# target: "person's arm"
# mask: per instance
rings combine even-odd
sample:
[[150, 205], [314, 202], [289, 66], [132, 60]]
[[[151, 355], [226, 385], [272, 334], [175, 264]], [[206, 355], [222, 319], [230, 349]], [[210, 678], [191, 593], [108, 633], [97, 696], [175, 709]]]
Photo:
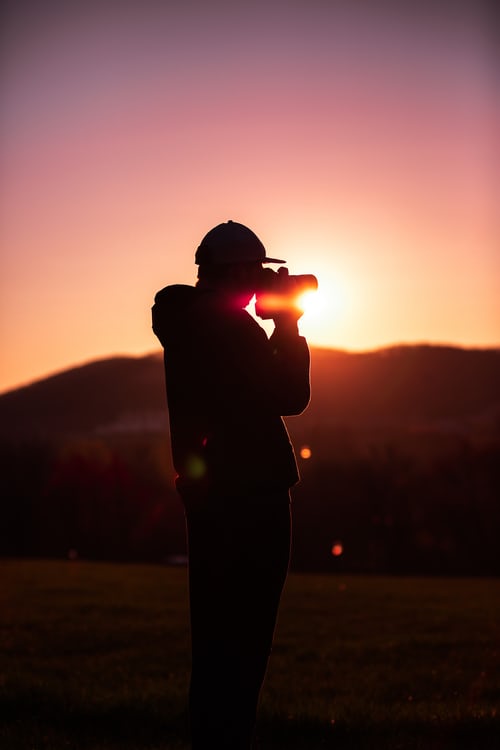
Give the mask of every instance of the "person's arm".
[[200, 379], [207, 391], [207, 401], [211, 401], [214, 411], [228, 415], [270, 413], [282, 416], [300, 414], [308, 404], [310, 396], [309, 371], [310, 365], [309, 350], [306, 341], [298, 332], [297, 319], [281, 317], [276, 322], [276, 328], [270, 339], [256, 321], [243, 311], [237, 320], [219, 320], [219, 325], [211, 330], [206, 337]]
[[310, 398], [310, 358], [309, 349], [305, 338], [300, 336], [298, 328], [298, 315], [292, 314], [286, 314], [275, 318], [275, 329], [269, 341], [273, 353], [275, 377], [278, 384], [286, 383], [286, 390], [281, 394], [282, 416], [300, 414], [308, 405]]

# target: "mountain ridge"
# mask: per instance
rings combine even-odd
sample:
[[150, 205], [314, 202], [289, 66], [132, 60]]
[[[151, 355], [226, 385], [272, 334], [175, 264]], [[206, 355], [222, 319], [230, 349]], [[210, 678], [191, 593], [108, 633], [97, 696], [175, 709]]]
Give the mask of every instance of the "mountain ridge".
[[[457, 422], [500, 421], [500, 349], [468, 349], [459, 347], [422, 344], [418, 345], [400, 345], [364, 352], [353, 352], [311, 346], [312, 396], [310, 406], [298, 420], [312, 431], [325, 422], [349, 428], [403, 426]], [[48, 376], [0, 395], [0, 433], [3, 437], [41, 435], [57, 436], [112, 431], [159, 431], [168, 430], [162, 352], [158, 351], [141, 356], [120, 355], [90, 361]], [[290, 423], [296, 424], [296, 418], [291, 418]]]

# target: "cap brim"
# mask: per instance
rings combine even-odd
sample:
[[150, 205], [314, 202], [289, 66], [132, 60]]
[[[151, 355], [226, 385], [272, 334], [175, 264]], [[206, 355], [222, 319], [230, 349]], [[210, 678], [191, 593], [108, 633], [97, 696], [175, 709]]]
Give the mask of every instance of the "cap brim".
[[284, 260], [278, 259], [265, 257], [261, 262], [264, 263], [281, 263], [279, 264], [286, 263], [286, 261]]

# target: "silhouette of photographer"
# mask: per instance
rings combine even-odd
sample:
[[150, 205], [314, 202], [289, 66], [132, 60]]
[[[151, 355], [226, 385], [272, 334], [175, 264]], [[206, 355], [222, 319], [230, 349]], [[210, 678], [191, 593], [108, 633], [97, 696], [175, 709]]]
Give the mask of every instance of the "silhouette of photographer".
[[[286, 262], [268, 257], [260, 239], [244, 225], [229, 221], [209, 230], [196, 251], [195, 262], [199, 266], [197, 286], [173, 285], [158, 291], [153, 309], [153, 329], [163, 346], [173, 461], [177, 474], [176, 485], [185, 507], [188, 540], [192, 667], [189, 699], [192, 749], [247, 750], [251, 747], [259, 695], [270, 654], [280, 598], [288, 570], [290, 549], [290, 489], [299, 479], [294, 453], [282, 416], [299, 414], [306, 408], [310, 396], [308, 347], [296, 324], [302, 313], [292, 302], [293, 279], [284, 268], [279, 273], [263, 268], [263, 264]], [[274, 319], [275, 329], [270, 338], [245, 308], [256, 293], [258, 315]]]

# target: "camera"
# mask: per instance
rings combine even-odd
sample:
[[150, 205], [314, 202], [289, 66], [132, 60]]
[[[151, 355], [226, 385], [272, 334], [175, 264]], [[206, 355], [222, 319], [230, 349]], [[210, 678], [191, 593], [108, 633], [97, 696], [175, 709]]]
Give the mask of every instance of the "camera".
[[290, 275], [287, 268], [282, 267], [276, 272], [268, 268], [263, 269], [256, 295], [255, 314], [262, 319], [270, 319], [280, 314], [299, 309], [298, 299], [304, 292], [317, 290], [318, 282], [315, 276], [311, 274], [297, 275]]

